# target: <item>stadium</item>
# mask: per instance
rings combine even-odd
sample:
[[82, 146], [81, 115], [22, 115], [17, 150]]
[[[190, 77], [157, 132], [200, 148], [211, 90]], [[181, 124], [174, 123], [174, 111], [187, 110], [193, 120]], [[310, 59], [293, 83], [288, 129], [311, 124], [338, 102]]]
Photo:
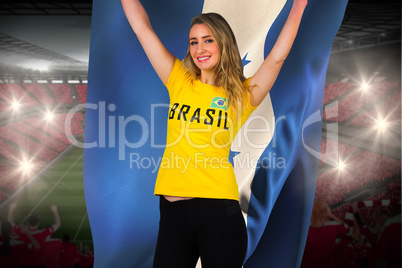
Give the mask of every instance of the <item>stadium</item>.
[[[53, 237], [60, 238], [67, 232], [76, 244], [83, 243], [92, 247], [92, 237], [86, 209], [83, 182], [83, 148], [75, 145], [84, 142], [86, 97], [87, 93], [88, 69], [89, 35], [85, 38], [81, 34], [89, 34], [92, 6], [92, 1], [64, 1], [56, 3], [45, 1], [38, 3], [16, 1], [11, 3], [0, 3], [0, 90], [0, 210], [1, 220], [6, 219], [9, 204], [16, 201], [18, 205], [14, 217], [16, 224], [25, 222], [29, 214], [36, 213], [41, 217], [41, 226], [52, 225], [53, 218], [49, 208], [53, 204], [58, 206], [62, 224]], [[369, 225], [373, 225], [377, 214], [383, 211], [391, 212], [391, 205], [400, 203], [401, 192], [401, 37], [400, 2], [349, 1], [343, 22], [333, 43], [328, 67], [323, 104], [322, 118], [323, 122], [319, 172], [317, 180], [316, 197], [325, 201], [337, 217], [344, 220], [352, 202], [357, 201], [362, 220]], [[73, 28], [68, 38], [81, 38], [80, 47], [74, 47], [81, 55], [65, 49], [62, 30], [55, 36], [45, 33], [48, 24], [66, 26], [58, 22], [62, 17], [70, 24], [65, 28]], [[19, 31], [29, 25], [30, 33]], [[40, 38], [32, 38], [37, 34]]]

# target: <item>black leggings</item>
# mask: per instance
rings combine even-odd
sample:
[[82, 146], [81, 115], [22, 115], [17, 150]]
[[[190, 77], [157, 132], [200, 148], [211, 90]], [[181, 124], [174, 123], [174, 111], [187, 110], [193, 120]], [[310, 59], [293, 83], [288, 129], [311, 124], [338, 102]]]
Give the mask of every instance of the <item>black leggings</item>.
[[246, 254], [247, 246], [247, 232], [244, 220], [239, 205], [238, 201], [222, 199], [211, 199], [197, 198], [173, 202], [170, 202], [161, 196], [160, 199], [160, 216], [159, 231], [153, 266], [155, 268], [191, 268], [195, 267], [199, 256], [200, 257], [203, 268], [241, 268]]

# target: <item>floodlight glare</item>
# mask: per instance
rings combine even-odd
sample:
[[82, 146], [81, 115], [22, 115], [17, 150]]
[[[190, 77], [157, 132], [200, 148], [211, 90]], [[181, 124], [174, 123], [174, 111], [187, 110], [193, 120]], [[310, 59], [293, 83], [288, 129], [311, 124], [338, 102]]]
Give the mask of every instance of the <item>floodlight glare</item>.
[[45, 119], [47, 122], [51, 122], [53, 120], [54, 116], [53, 112], [47, 111], [45, 114]]
[[11, 102], [11, 108], [16, 111], [19, 110], [20, 106], [21, 106], [19, 102], [15, 100]]
[[339, 171], [343, 171], [344, 170], [346, 166], [344, 162], [343, 161], [339, 161], [338, 164], [337, 168], [338, 168]]
[[29, 69], [41, 71], [48, 71], [50, 66], [50, 63], [46, 61], [42, 60], [28, 60], [18, 64], [16, 64], [20, 66]]
[[21, 171], [25, 174], [27, 174], [31, 172], [33, 168], [33, 163], [32, 165], [31, 161], [25, 160], [21, 162], [20, 167]]
[[369, 89], [369, 85], [366, 83], [362, 83], [360, 88], [361, 88], [362, 91], [365, 92]]
[[380, 131], [383, 131], [387, 129], [388, 125], [388, 123], [383, 119], [381, 118], [376, 121], [376, 126], [375, 124], [376, 128]]

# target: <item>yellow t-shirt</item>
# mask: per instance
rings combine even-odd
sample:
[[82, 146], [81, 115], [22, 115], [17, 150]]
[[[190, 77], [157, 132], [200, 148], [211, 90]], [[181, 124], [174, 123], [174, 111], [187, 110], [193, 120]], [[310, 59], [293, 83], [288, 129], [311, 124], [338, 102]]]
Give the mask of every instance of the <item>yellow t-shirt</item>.
[[[240, 119], [234, 122], [233, 112], [222, 88], [203, 83], [198, 79], [193, 79], [192, 75], [184, 69], [180, 60], [176, 59], [166, 85], [170, 96], [170, 106], [168, 118], [166, 148], [159, 168], [154, 195], [162, 195], [239, 200], [238, 187], [232, 165], [228, 160], [231, 144], [236, 134], [248, 117], [256, 108], [251, 106], [250, 101], [248, 106], [243, 113]], [[247, 87], [249, 78], [242, 83]]]

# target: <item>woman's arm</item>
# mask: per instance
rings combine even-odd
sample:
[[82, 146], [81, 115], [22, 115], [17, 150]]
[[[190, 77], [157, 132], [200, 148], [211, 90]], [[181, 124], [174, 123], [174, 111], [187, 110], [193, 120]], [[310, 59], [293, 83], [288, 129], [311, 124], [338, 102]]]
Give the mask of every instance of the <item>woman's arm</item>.
[[307, 4], [307, 0], [295, 0], [286, 22], [280, 33], [280, 34], [274, 46], [269, 54], [260, 67], [251, 79], [250, 82], [250, 98], [252, 106], [257, 106], [261, 103], [272, 87], [284, 62], [288, 55], [292, 46], [297, 33], [304, 10]]
[[150, 21], [146, 12], [139, 0], [121, 0], [124, 12], [131, 26], [142, 46], [146, 54], [157, 74], [164, 84], [166, 84], [174, 63], [175, 58], [173, 54], [170, 53], [162, 43], [152, 28]]

